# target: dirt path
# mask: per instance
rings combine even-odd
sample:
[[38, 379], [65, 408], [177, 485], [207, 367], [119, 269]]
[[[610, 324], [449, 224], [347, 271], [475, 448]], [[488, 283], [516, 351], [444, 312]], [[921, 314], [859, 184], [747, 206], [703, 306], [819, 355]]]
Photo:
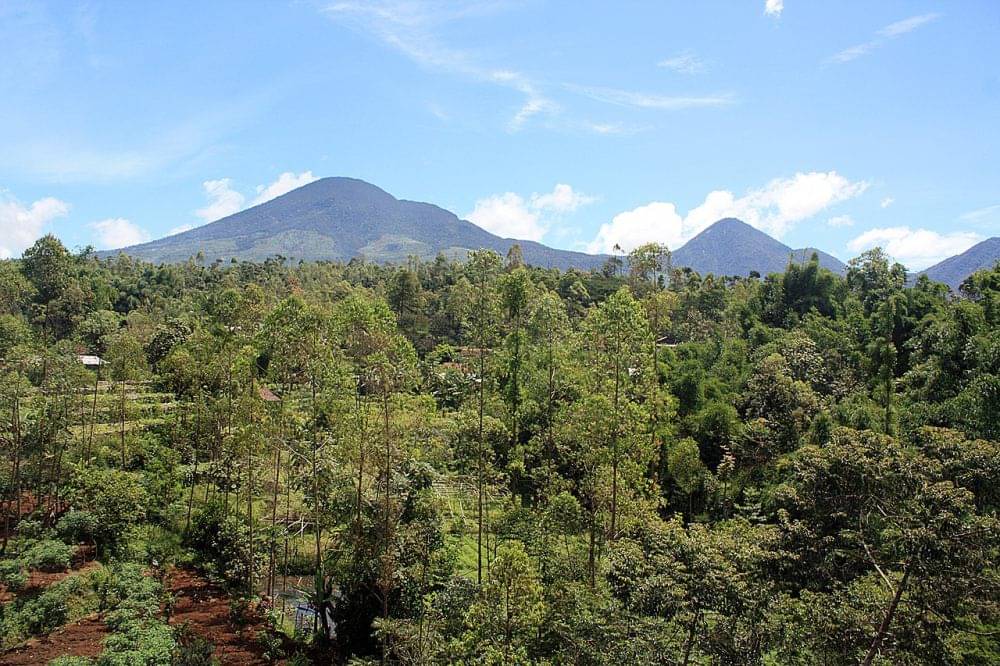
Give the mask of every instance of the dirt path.
[[7, 666], [33, 666], [45, 664], [59, 656], [76, 656], [95, 657], [103, 651], [103, 640], [108, 633], [108, 629], [100, 618], [95, 614], [55, 630], [44, 637], [31, 639], [24, 644], [0, 656], [0, 664]]
[[259, 625], [251, 625], [241, 630], [234, 627], [230, 620], [229, 596], [196, 573], [186, 569], [177, 569], [170, 573], [169, 588], [175, 598], [170, 624], [176, 626], [188, 623], [192, 630], [215, 645], [214, 655], [222, 666], [263, 666], [269, 663], [262, 655], [262, 650], [256, 640], [257, 633], [266, 627]]

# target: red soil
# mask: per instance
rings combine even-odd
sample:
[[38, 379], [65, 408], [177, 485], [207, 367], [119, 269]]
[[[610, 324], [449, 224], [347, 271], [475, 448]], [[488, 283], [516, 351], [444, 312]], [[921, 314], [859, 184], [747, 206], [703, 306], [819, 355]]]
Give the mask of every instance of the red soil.
[[[169, 576], [169, 588], [175, 599], [170, 624], [176, 626], [187, 623], [192, 630], [215, 645], [214, 655], [222, 666], [262, 666], [270, 663], [262, 655], [263, 651], [256, 640], [258, 632], [267, 630], [264, 624], [259, 622], [240, 629], [234, 626], [230, 620], [230, 599], [223, 591], [194, 572], [186, 569], [176, 569]], [[283, 660], [275, 663], [283, 664]]]
[[[55, 572], [29, 571], [28, 579], [24, 589], [20, 592], [18, 596], [26, 596], [38, 593], [49, 586], [62, 580], [73, 574], [85, 573], [99, 566], [97, 562], [93, 560], [95, 554], [92, 546], [80, 546], [74, 558], [70, 570]], [[0, 585], [0, 604], [12, 601], [16, 596]]]
[[24, 644], [0, 656], [0, 664], [7, 666], [30, 666], [47, 664], [51, 660], [61, 656], [78, 656], [95, 657], [103, 651], [103, 640], [108, 633], [108, 629], [100, 618], [94, 615], [55, 630], [47, 636], [31, 639]]

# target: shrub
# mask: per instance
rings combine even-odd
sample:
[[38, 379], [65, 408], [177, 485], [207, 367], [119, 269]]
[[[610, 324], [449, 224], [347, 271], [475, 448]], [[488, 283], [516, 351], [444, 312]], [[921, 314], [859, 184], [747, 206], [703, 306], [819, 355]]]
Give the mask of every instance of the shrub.
[[89, 666], [94, 663], [90, 658], [79, 656], [61, 656], [49, 661], [47, 666]]
[[70, 510], [56, 523], [56, 531], [60, 538], [69, 543], [77, 543], [93, 541], [99, 529], [97, 519], [91, 512], [82, 510]]
[[96, 528], [94, 538], [99, 548], [113, 550], [119, 547], [129, 527], [144, 520], [146, 516], [145, 507], [148, 503], [148, 498], [141, 482], [143, 477], [139, 474], [113, 469], [81, 469], [74, 477], [72, 484], [73, 500], [79, 505], [84, 507], [94, 516]]
[[23, 559], [28, 568], [49, 572], [63, 571], [68, 568], [76, 551], [76, 547], [55, 540], [44, 540], [36, 543], [24, 554]]
[[167, 625], [155, 619], [139, 620], [137, 619], [126, 624], [105, 639], [105, 648], [97, 662], [97, 666], [171, 666], [176, 646], [172, 629]]
[[173, 656], [173, 666], [213, 666], [216, 662], [213, 658], [214, 647], [212, 643], [195, 632], [186, 623], [175, 630], [175, 638], [176, 644]]
[[27, 575], [21, 560], [5, 560], [0, 563], [0, 583], [10, 592], [16, 593], [22, 590], [27, 582]]
[[[194, 517], [190, 531], [185, 535], [185, 544], [193, 549], [197, 554], [199, 561], [208, 571], [232, 586], [243, 585], [250, 575], [246, 556], [249, 534], [246, 525], [234, 517], [225, 515], [222, 505], [213, 501]], [[253, 564], [256, 571], [262, 567], [263, 545], [254, 549], [257, 556]]]
[[38, 520], [30, 519], [23, 519], [17, 524], [18, 535], [22, 537], [31, 539], [36, 538], [40, 538], [46, 531], [42, 522]]

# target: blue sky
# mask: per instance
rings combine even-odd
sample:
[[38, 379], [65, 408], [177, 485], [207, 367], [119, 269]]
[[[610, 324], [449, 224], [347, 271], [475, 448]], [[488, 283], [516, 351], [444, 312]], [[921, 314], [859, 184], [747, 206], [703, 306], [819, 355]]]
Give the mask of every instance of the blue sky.
[[922, 268], [1000, 231], [1000, 2], [742, 0], [738, 2], [362, 2], [353, 0], [248, 2], [38, 2], [3, 0], [0, 17], [0, 254], [17, 255], [38, 236], [51, 230], [71, 246], [117, 247], [204, 223], [322, 176], [362, 177], [401, 198], [434, 202], [501, 235], [536, 239], [558, 247], [598, 251], [658, 239], [675, 248], [717, 218], [735, 214], [793, 246], [815, 245], [846, 259], [877, 243], [912, 268]]

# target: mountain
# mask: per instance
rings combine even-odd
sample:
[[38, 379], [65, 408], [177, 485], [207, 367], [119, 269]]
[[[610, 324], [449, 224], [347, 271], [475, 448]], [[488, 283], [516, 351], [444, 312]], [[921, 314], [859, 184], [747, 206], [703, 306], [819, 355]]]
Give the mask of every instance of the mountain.
[[[356, 257], [383, 263], [402, 263], [412, 256], [429, 259], [441, 252], [450, 258], [463, 258], [469, 250], [485, 248], [505, 254], [514, 243], [519, 243], [526, 263], [543, 267], [591, 269], [601, 267], [608, 257], [551, 248], [536, 242], [498, 237], [436, 205], [398, 199], [372, 184], [352, 178], [333, 177], [317, 180], [274, 199], [197, 228], [143, 244], [100, 253], [104, 257], [120, 252], [155, 263], [183, 262], [201, 252], [205, 261], [238, 259], [260, 261], [278, 254], [293, 260], [324, 260], [347, 261]], [[821, 265], [841, 274], [846, 270], [844, 264], [830, 255], [811, 248], [795, 250], [737, 219], [729, 218], [714, 223], [673, 253], [673, 264], [706, 274], [747, 276], [752, 270], [764, 275], [785, 270], [790, 259], [801, 263], [817, 251]]]
[[957, 292], [960, 285], [968, 276], [977, 271], [986, 268], [990, 268], [1000, 261], [1000, 237], [993, 237], [979, 243], [962, 253], [944, 260], [920, 273], [935, 281], [947, 284], [953, 291]]
[[735, 218], [726, 218], [716, 222], [698, 234], [673, 253], [673, 265], [691, 268], [701, 274], [747, 276], [752, 270], [763, 275], [784, 272], [790, 260], [797, 262], [808, 261], [814, 251], [818, 254], [820, 265], [842, 275], [846, 270], [846, 265], [831, 255], [812, 248], [792, 249], [763, 232]]
[[181, 262], [201, 252], [208, 262], [216, 259], [261, 260], [278, 254], [294, 260], [349, 260], [357, 256], [379, 262], [404, 262], [412, 255], [430, 259], [440, 252], [449, 257], [464, 257], [469, 250], [488, 248], [504, 255], [515, 242], [520, 244], [525, 261], [536, 266], [589, 269], [600, 267], [607, 257], [551, 248], [536, 242], [501, 238], [432, 204], [397, 199], [374, 185], [352, 178], [332, 177], [318, 180], [269, 201], [197, 228], [168, 237], [102, 254], [106, 255], [120, 252], [155, 263]]

